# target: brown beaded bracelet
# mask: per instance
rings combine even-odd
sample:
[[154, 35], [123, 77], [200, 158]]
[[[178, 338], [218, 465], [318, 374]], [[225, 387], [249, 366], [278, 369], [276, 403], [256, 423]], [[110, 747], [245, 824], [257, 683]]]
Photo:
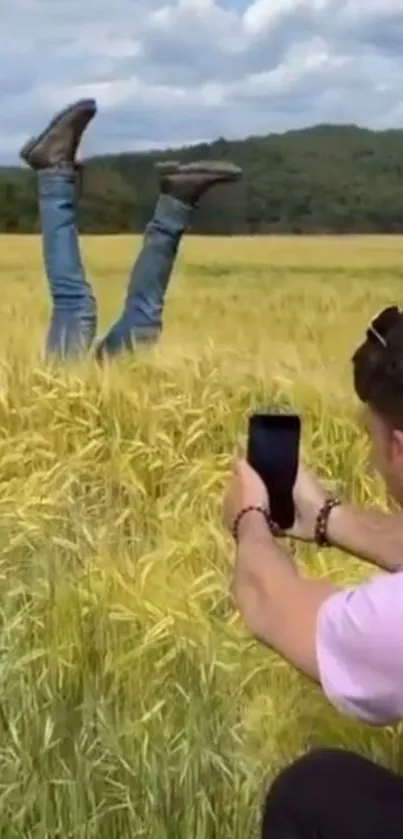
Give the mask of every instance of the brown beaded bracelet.
[[341, 500], [335, 496], [329, 496], [324, 503], [319, 511], [316, 521], [315, 530], [315, 541], [318, 546], [325, 547], [329, 547], [330, 545], [327, 535], [328, 523], [330, 514], [333, 509], [341, 504]]
[[259, 505], [252, 505], [244, 508], [239, 512], [234, 522], [232, 530], [232, 534], [236, 542], [238, 540], [239, 528], [241, 522], [244, 516], [252, 512], [258, 513], [263, 516], [267, 526], [270, 531], [273, 532], [275, 528], [275, 526], [270, 517], [270, 514], [267, 508]]

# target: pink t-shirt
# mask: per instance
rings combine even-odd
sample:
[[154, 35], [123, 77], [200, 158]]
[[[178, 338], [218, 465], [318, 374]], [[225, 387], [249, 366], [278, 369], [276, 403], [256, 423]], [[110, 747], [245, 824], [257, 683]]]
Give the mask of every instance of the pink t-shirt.
[[329, 700], [341, 711], [374, 725], [385, 725], [403, 719], [403, 572], [377, 577], [354, 588], [332, 595], [322, 606], [318, 616], [317, 633], [317, 659], [322, 687]]

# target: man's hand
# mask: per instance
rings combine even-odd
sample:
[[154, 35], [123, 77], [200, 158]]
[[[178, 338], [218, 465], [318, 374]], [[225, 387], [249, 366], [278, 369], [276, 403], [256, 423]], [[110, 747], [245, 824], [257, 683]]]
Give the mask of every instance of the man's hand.
[[295, 507], [295, 521], [293, 527], [286, 534], [290, 536], [305, 541], [314, 541], [317, 516], [327, 497], [326, 490], [321, 486], [319, 482], [306, 468], [303, 463], [300, 463], [296, 481], [293, 492], [294, 503]]
[[237, 517], [242, 510], [247, 507], [264, 507], [269, 513], [269, 498], [264, 484], [257, 474], [244, 459], [239, 459], [235, 461], [231, 477], [228, 484], [224, 501], [224, 520], [231, 533]]
[[[276, 541], [262, 516], [251, 513], [242, 521], [237, 542], [232, 591], [233, 597], [246, 626], [254, 636], [273, 649], [313, 679], [319, 678], [316, 654], [316, 628], [318, 611], [326, 598], [335, 591], [331, 583], [324, 581], [308, 581], [300, 578], [291, 558]], [[253, 469], [243, 460], [238, 460], [234, 465], [233, 473], [227, 489], [224, 505], [224, 515], [227, 526], [232, 530], [234, 522], [241, 511], [247, 507], [263, 507], [269, 511], [269, 498], [263, 482]], [[301, 520], [306, 527], [308, 523], [304, 505]]]
[[[403, 571], [403, 512], [392, 515], [372, 509], [360, 509], [347, 504], [343, 504], [333, 509], [328, 521], [327, 534], [330, 544], [337, 548], [389, 571]], [[285, 535], [304, 541], [314, 541], [316, 523], [318, 514], [327, 496], [326, 490], [301, 462], [293, 492], [296, 515], [294, 525]]]

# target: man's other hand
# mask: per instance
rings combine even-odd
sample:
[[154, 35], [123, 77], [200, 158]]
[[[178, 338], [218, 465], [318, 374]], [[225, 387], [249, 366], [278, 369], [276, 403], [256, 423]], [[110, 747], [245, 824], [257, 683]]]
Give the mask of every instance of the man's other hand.
[[316, 525], [318, 514], [324, 503], [328, 494], [313, 474], [309, 472], [303, 463], [300, 463], [296, 481], [294, 487], [293, 494], [295, 509], [295, 521], [293, 526], [286, 534], [300, 540], [309, 542], [314, 541]]

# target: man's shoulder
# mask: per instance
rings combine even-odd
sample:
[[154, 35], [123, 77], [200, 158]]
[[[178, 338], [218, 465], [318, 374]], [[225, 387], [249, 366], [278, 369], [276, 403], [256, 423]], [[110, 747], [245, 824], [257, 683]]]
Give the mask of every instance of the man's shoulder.
[[317, 623], [317, 654], [321, 684], [328, 698], [341, 710], [376, 725], [403, 717], [403, 571], [392, 574], [381, 574], [346, 590], [335, 593], [322, 606]]
[[370, 639], [372, 643], [384, 645], [385, 640], [403, 639], [403, 570], [390, 574], [380, 574], [346, 589], [336, 593], [323, 604], [319, 620], [321, 628], [324, 633], [335, 633], [341, 637], [345, 636], [349, 641], [359, 643], [364, 642], [367, 647]]

